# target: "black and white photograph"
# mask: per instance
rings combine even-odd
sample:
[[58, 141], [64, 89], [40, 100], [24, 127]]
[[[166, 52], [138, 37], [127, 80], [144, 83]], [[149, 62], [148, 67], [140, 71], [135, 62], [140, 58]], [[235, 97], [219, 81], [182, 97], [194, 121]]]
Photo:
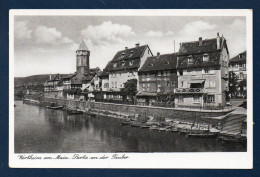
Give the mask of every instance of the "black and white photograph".
[[10, 15], [10, 75], [9, 125], [10, 130], [9, 143], [10, 147], [9, 158], [12, 167], [100, 168], [217, 168], [252, 168], [253, 121], [252, 94], [252, 12], [248, 10], [66, 10], [62, 11], [48, 10], [11, 10]]

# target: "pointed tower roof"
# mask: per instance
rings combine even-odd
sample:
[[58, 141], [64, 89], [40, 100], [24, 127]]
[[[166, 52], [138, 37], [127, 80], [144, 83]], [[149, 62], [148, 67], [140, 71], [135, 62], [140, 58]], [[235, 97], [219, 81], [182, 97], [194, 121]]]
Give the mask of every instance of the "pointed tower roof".
[[85, 43], [83, 38], [82, 37], [81, 44], [80, 42], [78, 50], [85, 50], [89, 51], [89, 50]]

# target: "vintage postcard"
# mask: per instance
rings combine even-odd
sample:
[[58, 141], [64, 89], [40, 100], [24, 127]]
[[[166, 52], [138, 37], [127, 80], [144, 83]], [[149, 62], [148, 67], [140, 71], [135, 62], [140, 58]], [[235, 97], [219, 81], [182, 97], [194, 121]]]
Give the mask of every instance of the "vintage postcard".
[[253, 108], [252, 67], [253, 63], [252, 52], [252, 10], [190, 10], [10, 10], [9, 25], [9, 72], [9, 167], [14, 168], [182, 168], [253, 169]]

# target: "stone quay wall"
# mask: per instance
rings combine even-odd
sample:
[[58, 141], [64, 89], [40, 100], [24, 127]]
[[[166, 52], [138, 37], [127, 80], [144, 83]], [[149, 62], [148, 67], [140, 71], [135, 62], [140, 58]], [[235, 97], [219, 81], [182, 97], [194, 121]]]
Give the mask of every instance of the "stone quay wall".
[[60, 106], [68, 107], [77, 108], [86, 112], [100, 112], [114, 113], [118, 113], [122, 115], [134, 116], [138, 114], [138, 117], [145, 118], [152, 117], [158, 121], [163, 121], [167, 118], [171, 118], [182, 121], [195, 122], [193, 121], [204, 123], [202, 122], [213, 124], [211, 125], [223, 124], [224, 119], [220, 120], [207, 118], [202, 117], [214, 117], [224, 115], [228, 113], [227, 111], [205, 110], [192, 110], [182, 109], [184, 110], [174, 108], [154, 107], [135, 105], [117, 104], [111, 103], [97, 102], [83, 101], [71, 100], [61, 99], [47, 98], [43, 98], [41, 104], [42, 105], [49, 105], [50, 102], [53, 102]]

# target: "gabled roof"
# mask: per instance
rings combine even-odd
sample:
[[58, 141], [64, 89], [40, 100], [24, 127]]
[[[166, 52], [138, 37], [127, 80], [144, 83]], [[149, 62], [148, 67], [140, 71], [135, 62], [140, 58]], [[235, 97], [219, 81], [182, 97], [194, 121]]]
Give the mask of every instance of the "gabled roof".
[[87, 73], [85, 73], [83, 78], [82, 79], [83, 82], [86, 82], [91, 81], [96, 74], [101, 74], [101, 72], [100, 68], [96, 67], [98, 68], [94, 68], [90, 69]]
[[83, 38], [82, 37], [81, 44], [80, 42], [78, 50], [84, 50], [89, 51], [89, 50], [85, 43]]
[[[217, 47], [217, 38], [202, 40], [202, 44], [200, 45], [199, 46], [199, 41], [186, 42], [182, 43], [180, 49], [179, 48], [178, 59], [177, 68], [189, 68], [217, 66], [220, 65], [220, 51], [224, 48], [226, 48], [228, 53], [228, 50], [225, 38], [222, 36], [223, 37], [219, 37], [220, 41], [220, 46], [218, 50]], [[207, 54], [209, 58], [208, 61], [203, 61], [203, 55]], [[193, 59], [192, 63], [188, 63], [188, 56], [189, 56]]]
[[77, 73], [74, 73], [66, 75], [62, 78], [65, 79], [70, 79], [76, 75], [77, 75]]
[[234, 62], [246, 61], [247, 53], [247, 51], [245, 51], [241, 53], [231, 59], [230, 60], [231, 63]]
[[176, 69], [177, 61], [177, 53], [173, 53], [171, 54], [164, 54], [164, 55], [148, 57], [144, 64], [140, 69], [139, 72], [155, 71], [168, 70], [172, 69]]
[[[203, 45], [199, 46], [199, 41], [186, 42], [182, 43], [181, 42], [181, 46], [179, 50], [179, 55], [186, 55], [197, 54], [204, 53], [215, 52], [217, 49], [217, 38], [212, 38], [214, 39], [208, 39], [202, 40], [202, 44]], [[222, 36], [220, 39], [220, 44], [222, 44]]]
[[[145, 45], [137, 47], [128, 49], [127, 49], [120, 51], [118, 51], [111, 61], [108, 63], [107, 68], [106, 66], [108, 72], [113, 71], [119, 70], [134, 69], [139, 67], [140, 65], [140, 60], [143, 56], [146, 50], [146, 49], [150, 50], [148, 45]], [[113, 65], [116, 64], [115, 66]]]

